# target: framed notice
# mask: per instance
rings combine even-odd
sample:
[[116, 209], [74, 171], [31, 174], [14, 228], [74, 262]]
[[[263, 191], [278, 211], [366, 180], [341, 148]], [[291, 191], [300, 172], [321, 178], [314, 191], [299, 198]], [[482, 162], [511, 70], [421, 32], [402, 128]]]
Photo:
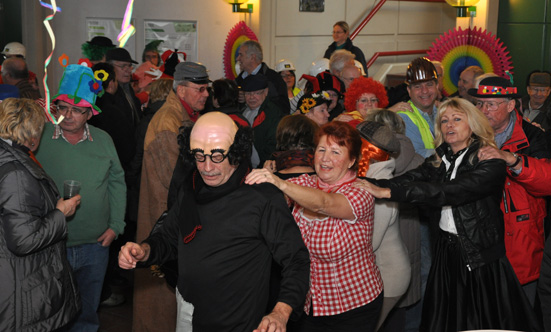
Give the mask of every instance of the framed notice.
[[[119, 44], [117, 37], [121, 30], [122, 23], [122, 19], [96, 18], [86, 18], [86, 29], [88, 38], [87, 41], [90, 41], [93, 37], [98, 36], [102, 36], [110, 38], [113, 43], [118, 46]], [[141, 63], [141, 53], [140, 54], [140, 59], [136, 59], [136, 48], [135, 35], [129, 38], [124, 48], [128, 51], [133, 59]], [[134, 18], [131, 23], [131, 24], [135, 26]]]
[[299, 0], [299, 11], [304, 12], [324, 12], [324, 0]]
[[144, 29], [145, 45], [154, 40], [164, 40], [159, 46], [161, 54], [167, 50], [176, 50], [185, 52], [187, 56], [186, 61], [198, 61], [197, 42], [197, 21], [173, 21], [151, 20], [144, 20]]

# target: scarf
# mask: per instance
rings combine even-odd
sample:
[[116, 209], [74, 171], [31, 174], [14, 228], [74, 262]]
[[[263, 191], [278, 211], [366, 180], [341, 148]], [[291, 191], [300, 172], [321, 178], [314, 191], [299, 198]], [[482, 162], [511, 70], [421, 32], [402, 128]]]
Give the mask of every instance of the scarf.
[[28, 155], [41, 169], [42, 167], [42, 166], [36, 158], [34, 154], [30, 149], [23, 145], [21, 145], [13, 141], [12, 142], [12, 146], [22, 151]]
[[297, 150], [281, 151], [275, 152], [271, 155], [275, 158], [276, 164], [276, 170], [282, 170], [297, 166], [308, 166], [313, 167], [314, 152], [311, 148], [307, 150]]
[[452, 174], [456, 166], [455, 165], [455, 161], [468, 150], [468, 146], [455, 153], [455, 155], [450, 147], [448, 147], [448, 148], [444, 155], [446, 159], [450, 164], [450, 165], [451, 166], [446, 169], [446, 180], [450, 182]]
[[322, 181], [319, 177], [318, 175], [317, 180], [317, 188], [325, 192], [332, 192], [332, 193], [336, 192], [343, 186], [347, 184], [349, 184], [355, 181], [356, 179], [356, 174], [353, 170], [349, 170], [344, 176], [335, 183], [333, 184], [328, 184]]
[[229, 194], [239, 188], [244, 182], [246, 176], [250, 171], [247, 163], [241, 163], [230, 177], [226, 183], [216, 187], [212, 187], [205, 184], [200, 174], [196, 169], [187, 176], [184, 185], [184, 195], [179, 213], [180, 231], [185, 245], [193, 240], [198, 231], [202, 230], [201, 218], [198, 211], [198, 205], [206, 204], [217, 200]]

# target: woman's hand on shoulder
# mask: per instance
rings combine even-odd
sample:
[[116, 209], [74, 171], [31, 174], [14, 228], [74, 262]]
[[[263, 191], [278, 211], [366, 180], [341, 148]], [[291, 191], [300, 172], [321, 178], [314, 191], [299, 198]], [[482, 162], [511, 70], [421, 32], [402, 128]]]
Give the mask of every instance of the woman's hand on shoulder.
[[65, 217], [69, 217], [73, 215], [75, 213], [77, 206], [80, 204], [81, 198], [80, 194], [75, 196], [67, 200], [60, 198], [57, 203], [56, 208], [60, 210], [65, 216]]
[[346, 122], [350, 122], [354, 120], [354, 119], [351, 115], [345, 114], [340, 114], [334, 119], [335, 121]]
[[383, 198], [390, 198], [391, 196], [391, 192], [389, 188], [382, 188], [375, 185], [367, 181], [362, 179], [357, 179], [359, 180], [355, 181], [354, 186], [355, 186], [364, 190], [368, 192], [376, 198], [382, 199]]
[[263, 166], [264, 169], [266, 169], [272, 173], [275, 173], [277, 169], [276, 168], [276, 164], [275, 160], [266, 160]]
[[266, 183], [270, 183], [274, 185], [281, 190], [281, 185], [286, 182], [282, 180], [267, 169], [263, 168], [264, 169], [255, 169], [250, 172], [245, 179], [245, 183], [250, 185], [255, 184]]
[[394, 112], [398, 112], [405, 111], [413, 112], [413, 110], [410, 104], [406, 102], [399, 102], [390, 107], [388, 109]]

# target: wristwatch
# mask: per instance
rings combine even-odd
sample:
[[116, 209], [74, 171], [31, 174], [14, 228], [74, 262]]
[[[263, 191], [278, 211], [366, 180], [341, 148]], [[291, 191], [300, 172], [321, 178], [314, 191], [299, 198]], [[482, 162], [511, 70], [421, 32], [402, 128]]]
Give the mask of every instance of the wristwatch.
[[513, 152], [513, 154], [512, 152], [513, 156], [517, 159], [516, 160], [513, 164], [509, 165], [506, 165], [510, 168], [514, 168], [520, 163], [522, 158], [517, 154]]

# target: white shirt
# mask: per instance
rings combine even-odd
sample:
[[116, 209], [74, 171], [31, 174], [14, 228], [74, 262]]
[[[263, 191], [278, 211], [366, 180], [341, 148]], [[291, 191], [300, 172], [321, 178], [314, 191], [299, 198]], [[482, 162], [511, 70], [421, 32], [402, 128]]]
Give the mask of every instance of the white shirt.
[[[443, 230], [450, 233], [454, 234], [458, 234], [455, 224], [452, 209], [452, 207], [448, 205], [449, 206], [443, 206], [441, 212], [441, 218], [439, 223], [439, 227]], [[442, 160], [445, 164], [447, 171], [451, 166], [453, 169], [450, 179], [454, 179], [456, 177], [457, 169], [461, 163], [466, 154], [467, 149], [462, 152], [460, 156], [456, 158], [453, 166], [447, 159], [445, 155]]]

